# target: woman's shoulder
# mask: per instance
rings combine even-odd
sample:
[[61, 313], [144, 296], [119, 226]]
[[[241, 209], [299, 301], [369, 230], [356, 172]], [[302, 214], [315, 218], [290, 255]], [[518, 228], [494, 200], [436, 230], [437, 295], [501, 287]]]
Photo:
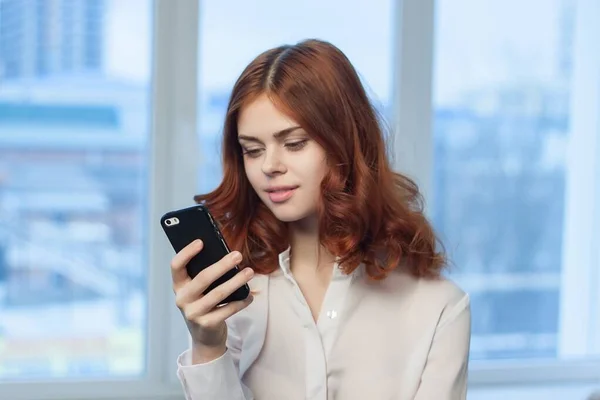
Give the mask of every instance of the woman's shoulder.
[[465, 321], [470, 320], [470, 300], [468, 294], [451, 279], [444, 276], [433, 278], [416, 277], [407, 272], [395, 271], [385, 278], [380, 289], [372, 293], [373, 302], [381, 304], [378, 310], [388, 310], [389, 315], [385, 318], [391, 324], [400, 324], [413, 326], [417, 332], [432, 332], [436, 329], [460, 318], [466, 317]]
[[425, 307], [446, 308], [456, 306], [463, 306], [468, 307], [469, 303], [469, 295], [457, 284], [450, 278], [445, 276], [441, 276], [433, 278], [420, 277], [416, 277], [404, 271], [398, 271], [387, 276], [385, 284], [389, 290], [402, 297], [414, 304]]

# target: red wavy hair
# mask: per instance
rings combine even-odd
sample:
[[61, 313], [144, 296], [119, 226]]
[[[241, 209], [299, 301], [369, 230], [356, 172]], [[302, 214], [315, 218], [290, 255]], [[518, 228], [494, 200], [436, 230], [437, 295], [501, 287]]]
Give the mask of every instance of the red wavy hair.
[[424, 215], [422, 197], [415, 183], [408, 178], [392, 171], [385, 149], [383, 129], [377, 113], [371, 104], [355, 70], [344, 54], [332, 44], [317, 40], [307, 40], [297, 44], [273, 48], [261, 54], [246, 67], [234, 86], [227, 109], [223, 135], [223, 181], [212, 193], [195, 196], [196, 201], [207, 206], [218, 223], [226, 240], [231, 247], [242, 252], [244, 259], [242, 266], [248, 266], [261, 274], [268, 274], [278, 269], [278, 255], [289, 246], [287, 226], [276, 218], [255, 193], [246, 177], [241, 148], [237, 139], [238, 119], [241, 109], [262, 94], [266, 94], [280, 111], [291, 117], [326, 151], [329, 169], [321, 184], [321, 199], [318, 209], [320, 242], [329, 251], [340, 258], [340, 264], [345, 273], [351, 273], [362, 261], [370, 278], [378, 280], [400, 266], [417, 277], [436, 277], [446, 264], [446, 257], [437, 247], [438, 241], [434, 231]]

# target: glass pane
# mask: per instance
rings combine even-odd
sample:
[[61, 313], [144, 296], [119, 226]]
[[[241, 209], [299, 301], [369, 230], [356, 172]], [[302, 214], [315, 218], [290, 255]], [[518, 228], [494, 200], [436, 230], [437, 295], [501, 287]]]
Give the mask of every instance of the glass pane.
[[473, 318], [472, 359], [557, 358], [560, 307], [565, 181], [565, 148], [568, 138], [575, 0], [498, 1], [494, 0], [439, 0], [437, 4], [435, 86], [435, 115], [434, 220], [447, 245], [459, 283], [471, 293]]
[[145, 372], [147, 207], [149, 92], [150, 1], [78, 0], [0, 0], [0, 380], [14, 380], [135, 376]]
[[284, 44], [293, 44], [306, 38], [316, 38], [326, 40], [339, 47], [348, 57], [360, 74], [375, 104], [384, 116], [389, 116], [392, 82], [393, 0], [370, 2], [356, 0], [348, 1], [338, 0], [323, 2], [314, 0], [297, 2], [291, 8], [289, 3], [272, 0], [246, 2], [228, 1], [201, 1], [200, 68], [200, 147], [201, 161], [198, 187], [200, 192], [204, 193], [214, 188], [221, 179], [220, 142], [224, 115], [232, 86], [246, 65], [256, 56], [267, 49]]

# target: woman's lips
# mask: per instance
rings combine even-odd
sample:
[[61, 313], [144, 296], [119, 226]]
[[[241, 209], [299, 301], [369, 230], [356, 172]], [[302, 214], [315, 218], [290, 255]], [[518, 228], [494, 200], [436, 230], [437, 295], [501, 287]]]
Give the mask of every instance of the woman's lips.
[[270, 200], [274, 203], [281, 203], [286, 201], [290, 199], [294, 194], [297, 187], [283, 187], [281, 188], [276, 188], [268, 189], [267, 192]]

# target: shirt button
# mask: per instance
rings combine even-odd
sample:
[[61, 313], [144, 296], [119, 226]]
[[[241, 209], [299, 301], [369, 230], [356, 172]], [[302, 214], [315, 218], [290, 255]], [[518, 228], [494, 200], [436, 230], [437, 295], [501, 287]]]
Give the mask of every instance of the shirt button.
[[333, 319], [335, 319], [337, 316], [337, 312], [334, 310], [328, 310], [326, 314], [328, 318]]

